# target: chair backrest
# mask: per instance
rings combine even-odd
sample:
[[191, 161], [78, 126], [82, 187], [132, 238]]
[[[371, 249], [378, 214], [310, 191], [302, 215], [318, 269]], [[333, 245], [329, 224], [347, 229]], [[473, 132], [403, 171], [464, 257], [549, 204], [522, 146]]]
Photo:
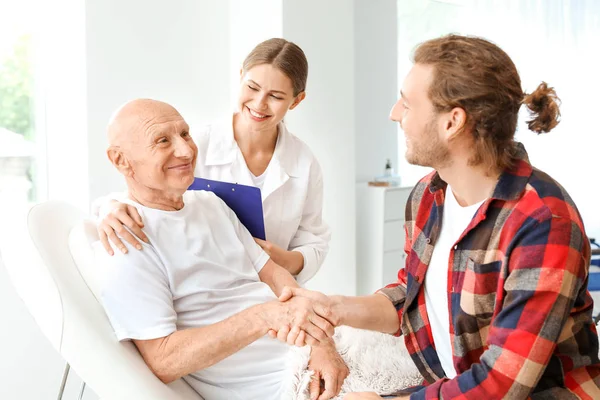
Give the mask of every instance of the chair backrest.
[[181, 379], [166, 386], [152, 374], [132, 343], [118, 343], [101, 304], [97, 301], [98, 287], [91, 244], [96, 238], [93, 224], [85, 220], [82, 212], [67, 203], [52, 201], [35, 206], [30, 210], [27, 220], [29, 234], [34, 250], [25, 263], [22, 257], [4, 257], [5, 264], [14, 286], [41, 329], [53, 345], [85, 382], [103, 399], [168, 399], [197, 400], [202, 398]]

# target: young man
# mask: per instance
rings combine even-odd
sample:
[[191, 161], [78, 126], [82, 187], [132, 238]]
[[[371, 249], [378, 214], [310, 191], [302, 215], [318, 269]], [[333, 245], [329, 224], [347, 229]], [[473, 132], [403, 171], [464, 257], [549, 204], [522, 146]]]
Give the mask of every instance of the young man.
[[[516, 67], [507, 54], [494, 44], [479, 38], [450, 35], [423, 43], [416, 49], [413, 68], [404, 81], [400, 99], [391, 110], [391, 119], [400, 123], [406, 137], [408, 162], [435, 169], [415, 186], [406, 208], [406, 266], [398, 272], [398, 281], [369, 297], [330, 297], [300, 289], [289, 289], [280, 299], [286, 299], [293, 295], [309, 297], [327, 307], [321, 315], [336, 325], [346, 325], [404, 335], [411, 356], [424, 378], [424, 386], [409, 389], [401, 399], [549, 399], [600, 399], [600, 362], [598, 358], [598, 337], [592, 319], [592, 300], [587, 288], [590, 247], [579, 212], [564, 188], [546, 174], [532, 167], [523, 146], [514, 140], [519, 109], [524, 103], [533, 115], [528, 128], [538, 133], [547, 132], [557, 125], [560, 114], [556, 93], [543, 82], [532, 94], [524, 94]], [[346, 399], [378, 399], [374, 393], [349, 394]]]

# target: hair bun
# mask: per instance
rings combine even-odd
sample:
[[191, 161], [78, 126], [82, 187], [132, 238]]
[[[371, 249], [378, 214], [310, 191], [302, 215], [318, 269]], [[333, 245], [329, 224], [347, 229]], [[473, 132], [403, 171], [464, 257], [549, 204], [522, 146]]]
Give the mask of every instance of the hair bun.
[[529, 129], [537, 133], [546, 133], [556, 127], [560, 121], [560, 101], [553, 87], [548, 87], [547, 83], [543, 82], [530, 94], [526, 94], [522, 102], [528, 107], [531, 119], [527, 122]]

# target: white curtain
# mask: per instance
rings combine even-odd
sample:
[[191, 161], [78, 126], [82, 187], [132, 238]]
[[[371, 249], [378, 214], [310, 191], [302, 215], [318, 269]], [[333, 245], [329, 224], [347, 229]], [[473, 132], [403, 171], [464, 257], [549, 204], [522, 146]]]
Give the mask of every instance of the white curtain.
[[[516, 138], [525, 145], [534, 166], [548, 173], [566, 188], [575, 201], [583, 217], [588, 235], [600, 239], [600, 127], [598, 123], [600, 90], [600, 1], [596, 0], [414, 0], [398, 0], [399, 85], [411, 67], [410, 53], [419, 42], [448, 33], [458, 33], [483, 37], [496, 43], [510, 55], [519, 70], [524, 90], [531, 93], [542, 80], [554, 87], [562, 101], [562, 121], [551, 133], [539, 136], [528, 130], [526, 125], [527, 113], [523, 107]], [[406, 164], [404, 157], [405, 145], [401, 135], [399, 142], [400, 161], [399, 170], [405, 185], [414, 184], [428, 170]]]

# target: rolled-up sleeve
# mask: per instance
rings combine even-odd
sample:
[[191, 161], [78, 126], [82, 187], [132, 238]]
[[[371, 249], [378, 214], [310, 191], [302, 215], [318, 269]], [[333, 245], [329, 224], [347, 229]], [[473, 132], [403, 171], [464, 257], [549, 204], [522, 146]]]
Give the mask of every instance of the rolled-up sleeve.
[[[399, 326], [401, 327], [402, 317], [407, 290], [407, 273], [404, 265], [399, 265], [398, 278], [396, 282], [387, 285], [383, 288], [377, 291], [377, 293], [382, 294], [390, 300], [394, 306], [397, 312], [399, 320]], [[404, 251], [407, 256], [407, 260], [410, 253], [412, 241], [410, 235], [411, 233], [408, 229], [405, 223], [405, 236]], [[399, 336], [401, 333], [401, 329], [394, 335]]]
[[377, 291], [376, 293], [383, 295], [391, 301], [395, 308], [398, 316], [400, 329], [395, 333], [395, 336], [399, 336], [401, 332], [402, 317], [403, 315], [407, 289], [406, 271], [404, 268], [399, 271], [398, 276], [398, 281], [394, 283], [390, 284], [383, 288]]

